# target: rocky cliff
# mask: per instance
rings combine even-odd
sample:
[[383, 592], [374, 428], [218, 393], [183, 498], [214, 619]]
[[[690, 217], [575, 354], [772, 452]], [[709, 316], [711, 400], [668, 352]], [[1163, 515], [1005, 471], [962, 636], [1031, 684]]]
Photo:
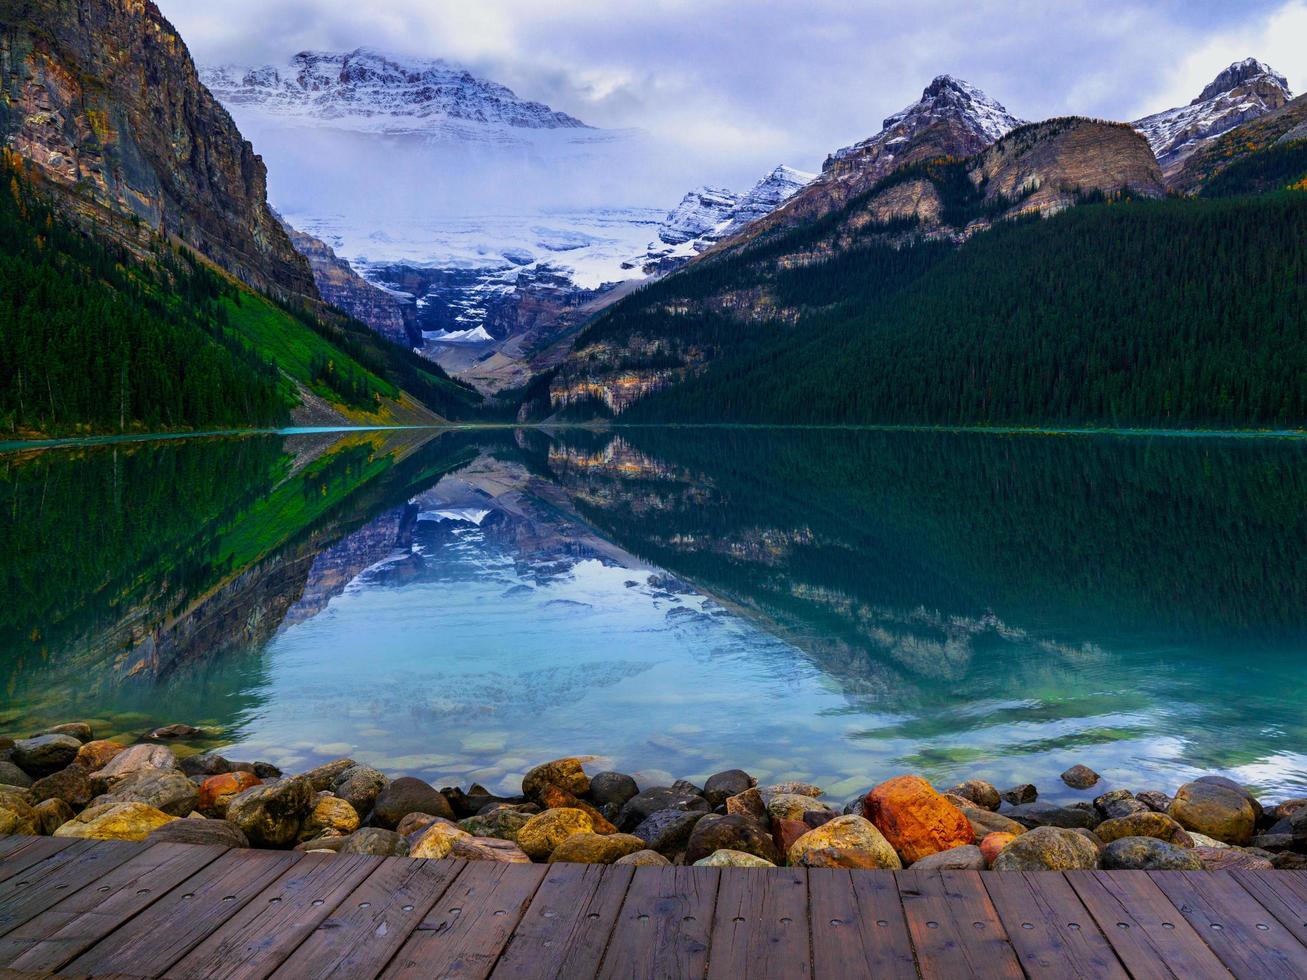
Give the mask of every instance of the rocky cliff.
[[143, 251], [152, 231], [181, 241], [245, 282], [278, 295], [317, 296], [310, 270], [266, 204], [266, 168], [228, 115], [201, 83], [185, 44], [151, 0], [7, 0], [0, 8], [0, 134], [7, 149], [30, 161], [68, 210]]
[[1283, 146], [1293, 142], [1307, 140], [1307, 94], [1295, 99], [1278, 109], [1242, 124], [1201, 147], [1184, 160], [1183, 164], [1171, 177], [1171, 186], [1182, 193], [1197, 193], [1212, 179], [1232, 165], [1278, 145]]

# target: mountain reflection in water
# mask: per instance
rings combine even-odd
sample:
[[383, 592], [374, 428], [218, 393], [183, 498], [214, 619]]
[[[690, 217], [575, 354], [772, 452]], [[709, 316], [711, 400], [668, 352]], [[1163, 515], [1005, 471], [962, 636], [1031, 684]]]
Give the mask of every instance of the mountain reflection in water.
[[597, 764], [697, 778], [738, 765], [765, 779], [808, 778], [843, 797], [895, 772], [919, 771], [941, 784], [970, 774], [1068, 794], [1055, 775], [1078, 760], [1125, 786], [1173, 788], [1191, 770], [1223, 770], [1276, 793], [1307, 791], [1304, 640], [1307, 636], [1307, 444], [1293, 441], [842, 431], [626, 429], [359, 433], [182, 441], [0, 455], [0, 659], [2, 731], [85, 717], [106, 733], [183, 720], [221, 731], [202, 746], [298, 768], [341, 754], [436, 781], [512, 789], [527, 765], [563, 754], [596, 754]]

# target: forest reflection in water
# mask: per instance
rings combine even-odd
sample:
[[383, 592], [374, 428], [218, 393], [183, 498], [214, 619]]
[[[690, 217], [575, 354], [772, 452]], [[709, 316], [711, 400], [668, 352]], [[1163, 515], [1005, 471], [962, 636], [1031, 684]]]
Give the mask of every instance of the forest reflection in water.
[[362, 433], [191, 441], [0, 455], [1, 655], [4, 730], [86, 716], [110, 731], [183, 720], [219, 730], [209, 743], [295, 767], [340, 754], [432, 779], [509, 788], [527, 764], [565, 753], [595, 754], [625, 768], [693, 777], [737, 765], [764, 777], [813, 779], [848, 795], [892, 772], [919, 771], [940, 782], [971, 775], [1056, 789], [1055, 774], [1077, 760], [1132, 787], [1172, 787], [1191, 770], [1223, 770], [1276, 792], [1307, 790], [1303, 711], [1307, 614], [1307, 444], [1297, 441], [850, 431], [630, 429]]

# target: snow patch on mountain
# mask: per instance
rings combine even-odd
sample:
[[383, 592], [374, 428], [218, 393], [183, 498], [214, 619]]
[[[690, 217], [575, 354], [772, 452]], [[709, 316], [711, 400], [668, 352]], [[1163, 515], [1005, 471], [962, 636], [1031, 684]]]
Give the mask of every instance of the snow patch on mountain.
[[1227, 66], [1189, 105], [1163, 111], [1135, 121], [1132, 125], [1145, 136], [1164, 169], [1178, 165], [1200, 146], [1243, 123], [1259, 117], [1286, 104], [1292, 97], [1286, 78], [1264, 63], [1251, 57]]

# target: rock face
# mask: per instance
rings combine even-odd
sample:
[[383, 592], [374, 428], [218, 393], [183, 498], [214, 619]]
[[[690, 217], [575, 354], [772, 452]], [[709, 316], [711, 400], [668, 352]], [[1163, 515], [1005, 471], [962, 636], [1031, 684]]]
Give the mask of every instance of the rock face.
[[888, 840], [904, 863], [909, 865], [927, 855], [958, 846], [975, 843], [975, 834], [969, 822], [959, 809], [946, 801], [923, 779], [917, 776], [900, 776], [882, 783], [869, 792], [864, 802], [864, 814]]
[[1133, 124], [1148, 140], [1169, 181], [1182, 169], [1187, 159], [1209, 142], [1239, 125], [1267, 114], [1287, 104], [1292, 97], [1286, 78], [1267, 65], [1251, 57], [1227, 66], [1189, 105], [1164, 111], [1137, 120]]
[[201, 83], [183, 40], [150, 0], [89, 0], [75, 4], [54, 0], [26, 0], [0, 7], [0, 62], [4, 65], [0, 131], [7, 146], [29, 160], [52, 185], [66, 192], [62, 199], [72, 213], [106, 226], [105, 215], [113, 215], [120, 240], [140, 252], [145, 242], [142, 230], [177, 237], [243, 281], [280, 295], [318, 296], [309, 270], [266, 204], [266, 168], [225, 111]]
[[1300, 95], [1282, 107], [1239, 125], [1224, 134], [1206, 141], [1184, 160], [1178, 170], [1168, 174], [1169, 185], [1175, 190], [1185, 193], [1199, 192], [1207, 182], [1230, 166], [1250, 156], [1272, 148], [1307, 139], [1307, 96]]

